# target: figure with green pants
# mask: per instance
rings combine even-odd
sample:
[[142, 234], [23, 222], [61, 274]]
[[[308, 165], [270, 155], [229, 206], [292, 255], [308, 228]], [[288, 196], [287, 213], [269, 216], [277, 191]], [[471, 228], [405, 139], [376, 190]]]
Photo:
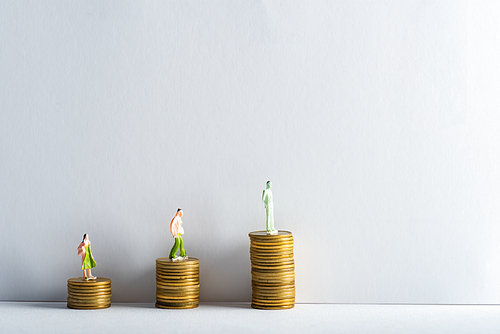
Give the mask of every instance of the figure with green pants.
[[[182, 227], [182, 222], [181, 218], [183, 215], [183, 211], [179, 208], [176, 214], [172, 220], [170, 226], [170, 231], [175, 240], [175, 242], [168, 257], [174, 261], [178, 261], [180, 260], [187, 259], [186, 252], [184, 248], [184, 242], [183, 244], [182, 234], [184, 234], [184, 231]], [[180, 257], [177, 257], [176, 254], [180, 246]]]
[[271, 188], [272, 186], [271, 181], [267, 181], [265, 190], [263, 190], [262, 199], [265, 205], [266, 211], [266, 230], [268, 234], [277, 234], [278, 232], [274, 227], [274, 213], [272, 193]]

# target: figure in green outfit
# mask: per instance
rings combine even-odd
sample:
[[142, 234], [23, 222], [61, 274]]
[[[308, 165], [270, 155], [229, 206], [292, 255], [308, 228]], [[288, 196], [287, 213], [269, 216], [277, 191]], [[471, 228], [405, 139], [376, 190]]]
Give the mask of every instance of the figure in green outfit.
[[[91, 242], [89, 240], [88, 234], [84, 234], [82, 242], [79, 245], [77, 249], [78, 251], [78, 255], [81, 255], [82, 259], [83, 278], [87, 280], [90, 279], [95, 279], [98, 277], [92, 276], [91, 272], [91, 268], [96, 267], [96, 263], [92, 255], [90, 246]], [[86, 274], [88, 270], [88, 275]]]
[[[184, 230], [182, 227], [182, 222], [181, 218], [183, 215], [183, 211], [179, 208], [176, 213], [170, 224], [170, 231], [175, 240], [175, 242], [172, 248], [170, 253], [169, 258], [175, 261], [183, 260], [188, 258], [185, 251], [182, 236], [184, 234]], [[177, 257], [176, 254], [180, 246], [180, 257]]]
[[274, 227], [274, 216], [272, 192], [271, 188], [272, 186], [271, 181], [267, 181], [265, 190], [263, 190], [262, 199], [265, 205], [266, 211], [266, 230], [268, 234], [277, 234], [278, 232]]

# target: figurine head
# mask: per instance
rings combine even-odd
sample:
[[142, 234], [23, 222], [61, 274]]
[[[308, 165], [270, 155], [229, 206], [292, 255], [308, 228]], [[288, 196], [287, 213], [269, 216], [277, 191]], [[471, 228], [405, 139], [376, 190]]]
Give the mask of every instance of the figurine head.
[[178, 216], [181, 217], [183, 216], [183, 212], [181, 208], [178, 208], [177, 213]]
[[85, 242], [85, 240], [88, 240], [88, 235], [86, 232], [83, 236], [82, 242]]
[[269, 189], [273, 186], [272, 185], [271, 181], [267, 181], [266, 184], [266, 188]]

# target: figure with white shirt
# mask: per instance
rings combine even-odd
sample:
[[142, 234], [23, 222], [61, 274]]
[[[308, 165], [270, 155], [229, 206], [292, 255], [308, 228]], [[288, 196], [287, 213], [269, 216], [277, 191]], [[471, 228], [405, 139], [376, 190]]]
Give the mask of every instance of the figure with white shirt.
[[[169, 258], [175, 261], [184, 260], [182, 259], [187, 259], [186, 252], [184, 248], [184, 244], [183, 242], [182, 235], [184, 234], [184, 230], [182, 226], [183, 223], [181, 219], [183, 215], [183, 211], [179, 208], [176, 213], [170, 224], [170, 231], [175, 241], [170, 253]], [[180, 246], [180, 255], [179, 258], [176, 254]]]

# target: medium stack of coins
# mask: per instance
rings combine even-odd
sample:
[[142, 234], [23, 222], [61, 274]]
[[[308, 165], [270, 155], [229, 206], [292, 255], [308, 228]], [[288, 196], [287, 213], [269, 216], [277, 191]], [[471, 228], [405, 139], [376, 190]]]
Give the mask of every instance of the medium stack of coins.
[[80, 277], [78, 278], [74, 278], [68, 279], [68, 288], [67, 307], [75, 309], [98, 309], [111, 307], [111, 280], [107, 278], [101, 278], [85, 280], [84, 278]]
[[288, 309], [294, 307], [295, 299], [295, 279], [293, 249], [293, 237], [291, 232], [280, 230], [277, 235], [271, 235], [264, 231], [258, 231], [249, 233], [250, 241], [250, 251], [252, 282], [252, 307], [262, 309]]
[[156, 259], [156, 302], [155, 306], [159, 308], [182, 309], [196, 308], [199, 304], [199, 293], [200, 289], [199, 274], [199, 259], [190, 257], [188, 259], [177, 261], [173, 261], [167, 257]]

